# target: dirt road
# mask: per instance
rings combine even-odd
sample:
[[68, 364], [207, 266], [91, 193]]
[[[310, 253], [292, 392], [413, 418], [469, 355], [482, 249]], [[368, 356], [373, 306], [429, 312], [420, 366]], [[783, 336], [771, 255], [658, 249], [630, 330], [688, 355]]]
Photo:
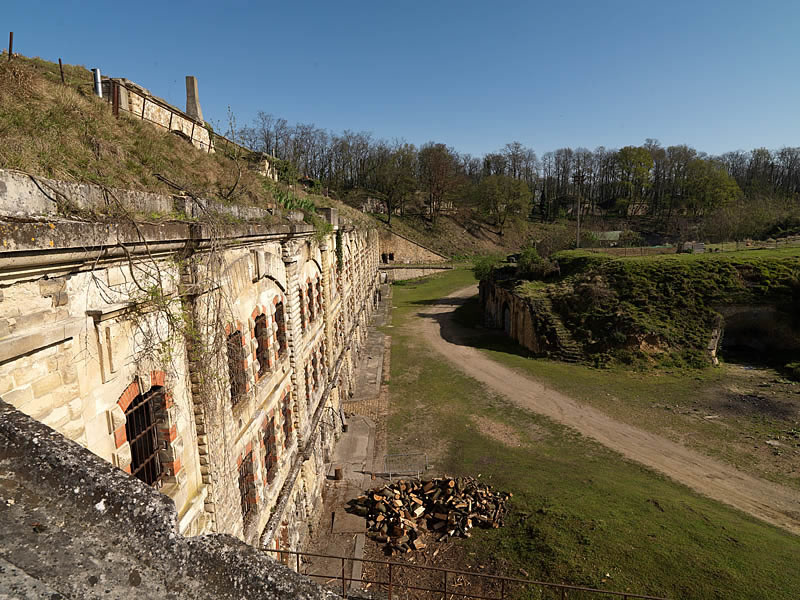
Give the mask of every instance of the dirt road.
[[732, 506], [755, 517], [800, 535], [800, 494], [790, 489], [740, 472], [734, 468], [657, 435], [613, 419], [602, 412], [545, 386], [536, 380], [492, 360], [478, 350], [466, 344], [470, 333], [452, 319], [452, 313], [458, 305], [477, 293], [477, 286], [470, 286], [451, 295], [434, 305], [424, 307], [420, 313], [426, 317], [419, 319], [420, 332], [426, 341], [461, 370], [521, 407], [543, 415], [572, 428], [630, 459], [662, 473], [704, 495]]

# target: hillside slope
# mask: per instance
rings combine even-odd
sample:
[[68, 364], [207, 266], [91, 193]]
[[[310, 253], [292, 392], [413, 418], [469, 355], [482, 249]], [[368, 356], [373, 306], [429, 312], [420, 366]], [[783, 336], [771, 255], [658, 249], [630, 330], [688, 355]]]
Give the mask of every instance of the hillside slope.
[[[442, 215], [436, 224], [431, 224], [428, 219], [420, 215], [393, 216], [391, 222], [391, 230], [438, 252], [456, 259], [472, 257], [478, 255], [504, 255], [517, 252], [524, 247], [535, 242], [544, 254], [570, 247], [575, 238], [575, 229], [573, 224], [545, 224], [519, 220], [507, 223], [505, 230], [502, 234], [477, 211], [465, 208], [453, 213]], [[386, 215], [373, 215], [378, 219], [385, 223]]]
[[[129, 189], [165, 194], [185, 193], [226, 203], [273, 208], [303, 208], [309, 221], [315, 206], [336, 206], [347, 219], [363, 221], [371, 219], [339, 201], [308, 194], [297, 186], [292, 189], [272, 181], [252, 169], [251, 156], [239, 150], [232, 152], [223, 147], [212, 153], [199, 150], [180, 137], [152, 124], [125, 115], [115, 118], [108, 103], [95, 97], [91, 90], [92, 73], [83, 67], [64, 65], [66, 85], [61, 83], [57, 64], [19, 56], [0, 65], [0, 168], [13, 169], [32, 175], [67, 181], [96, 184], [111, 189]], [[139, 215], [143, 218], [179, 217], [179, 215]]]

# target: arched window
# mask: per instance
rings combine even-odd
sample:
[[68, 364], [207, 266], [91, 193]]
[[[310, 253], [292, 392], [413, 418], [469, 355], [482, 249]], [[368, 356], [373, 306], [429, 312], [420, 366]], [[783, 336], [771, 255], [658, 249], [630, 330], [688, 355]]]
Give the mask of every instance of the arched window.
[[255, 489], [253, 469], [253, 454], [251, 450], [245, 456], [239, 466], [238, 479], [241, 507], [243, 518], [246, 522], [255, 507]]
[[287, 392], [283, 399], [282, 411], [283, 421], [284, 443], [284, 447], [288, 447], [290, 445], [292, 428], [290, 400], [290, 396]]
[[131, 465], [131, 474], [149, 485], [158, 485], [165, 474], [160, 461], [156, 413], [164, 404], [164, 388], [160, 386], [154, 386], [147, 393], [136, 396], [125, 411], [126, 421], [125, 427], [127, 440], [130, 444], [132, 460]]
[[276, 334], [278, 346], [278, 354], [281, 355], [287, 350], [286, 335], [286, 328], [283, 302], [278, 302], [275, 307], [275, 314]]
[[266, 423], [263, 430], [263, 447], [264, 451], [263, 458], [263, 462], [266, 473], [267, 483], [272, 483], [276, 475], [278, 455], [275, 434], [275, 418], [271, 417]]
[[232, 404], [236, 405], [242, 399], [246, 391], [246, 374], [244, 364], [244, 354], [242, 333], [238, 329], [229, 335], [227, 341], [228, 363], [230, 386]]
[[308, 282], [307, 287], [307, 295], [309, 311], [309, 321], [312, 322], [316, 319], [316, 305], [313, 284], [312, 282]]
[[255, 337], [257, 342], [256, 357], [259, 363], [259, 376], [263, 376], [269, 371], [269, 341], [266, 314], [261, 314], [256, 317], [255, 322]]

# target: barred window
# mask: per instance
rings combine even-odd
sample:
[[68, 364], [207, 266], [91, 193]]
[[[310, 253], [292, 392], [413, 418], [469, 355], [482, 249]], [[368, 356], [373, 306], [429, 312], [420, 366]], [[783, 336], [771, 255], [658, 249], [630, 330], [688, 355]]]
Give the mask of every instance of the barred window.
[[131, 466], [131, 474], [149, 485], [159, 485], [165, 474], [162, 467], [158, 453], [159, 449], [156, 413], [164, 404], [164, 389], [160, 386], [154, 386], [145, 394], [137, 395], [130, 404], [125, 412], [126, 420], [126, 436], [131, 448], [132, 461]]
[[246, 391], [246, 374], [244, 366], [244, 359], [243, 340], [241, 331], [236, 330], [227, 338], [228, 363], [231, 397], [232, 402], [235, 406], [242, 399]]
[[243, 519], [247, 519], [255, 504], [251, 499], [255, 492], [252, 471], [252, 450], [244, 458], [239, 467], [238, 482], [239, 486], [241, 507]]
[[278, 455], [275, 433], [275, 418], [271, 417], [263, 429], [264, 443], [264, 449], [263, 462], [268, 483], [272, 483], [275, 477]]
[[284, 446], [288, 447], [290, 443], [292, 427], [291, 418], [290, 398], [289, 394], [286, 394], [283, 399], [283, 405], [282, 409], [283, 421]]
[[318, 308], [320, 312], [322, 312], [323, 296], [321, 279], [317, 279], [316, 284], [316, 299]]
[[308, 281], [307, 288], [307, 294], [309, 310], [309, 321], [313, 322], [316, 317], [316, 310], [313, 283]]
[[266, 315], [262, 314], [256, 317], [255, 322], [255, 335], [257, 343], [256, 356], [259, 363], [259, 375], [262, 376], [266, 374], [269, 368], [269, 341]]
[[277, 329], [277, 335], [278, 351], [279, 355], [284, 353], [287, 349], [286, 338], [286, 331], [285, 316], [283, 302], [278, 302], [275, 307], [275, 321]]

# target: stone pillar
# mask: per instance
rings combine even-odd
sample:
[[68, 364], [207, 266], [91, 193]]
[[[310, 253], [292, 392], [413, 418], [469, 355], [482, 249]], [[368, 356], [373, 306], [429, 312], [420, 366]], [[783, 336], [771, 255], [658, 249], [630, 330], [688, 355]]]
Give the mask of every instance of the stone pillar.
[[186, 113], [191, 117], [203, 123], [203, 117], [201, 107], [199, 101], [198, 85], [197, 80], [194, 76], [186, 76]]
[[[287, 344], [291, 368], [291, 378], [294, 391], [295, 405], [293, 412], [296, 418], [295, 428], [299, 437], [299, 443], [307, 437], [310, 416], [307, 411], [308, 401], [306, 395], [304, 366], [303, 362], [304, 336], [301, 324], [300, 309], [300, 299], [298, 294], [300, 261], [301, 257], [300, 247], [297, 242], [289, 241], [283, 244], [282, 251], [282, 258], [286, 268], [286, 292], [287, 302], [285, 308], [285, 314], [287, 323], [286, 332]], [[302, 447], [302, 442], [297, 445]]]
[[333, 293], [333, 283], [331, 273], [331, 269], [332, 261], [336, 260], [334, 252], [331, 252], [332, 236], [328, 236], [320, 245], [322, 264], [323, 312], [326, 346], [326, 358], [328, 369], [333, 369], [336, 355], [335, 353], [334, 318], [331, 310]]

